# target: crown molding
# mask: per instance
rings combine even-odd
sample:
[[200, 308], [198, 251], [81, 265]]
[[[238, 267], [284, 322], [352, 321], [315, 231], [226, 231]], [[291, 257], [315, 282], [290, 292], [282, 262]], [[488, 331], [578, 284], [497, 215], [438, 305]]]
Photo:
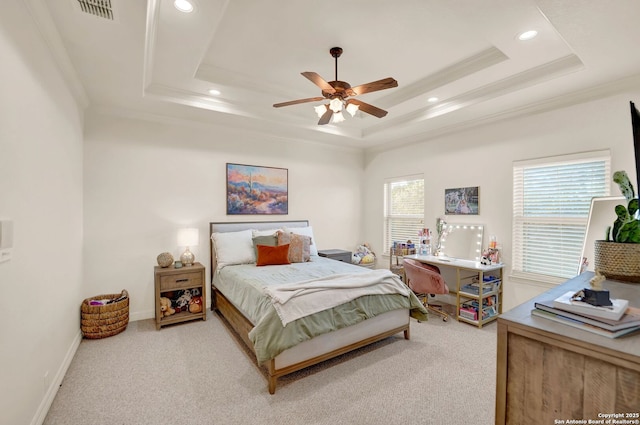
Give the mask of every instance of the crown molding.
[[436, 138], [469, 130], [475, 128], [512, 119], [535, 115], [548, 112], [617, 95], [632, 90], [640, 90], [640, 74], [635, 74], [617, 80], [536, 102], [519, 107], [469, 120], [452, 125], [446, 126], [412, 135], [407, 137], [366, 149], [366, 154], [375, 154], [429, 141]]
[[390, 108], [413, 98], [424, 94], [463, 78], [481, 71], [509, 59], [503, 52], [493, 46], [444, 68], [422, 79], [410, 84], [397, 88], [391, 93], [379, 98], [376, 103], [385, 108]]

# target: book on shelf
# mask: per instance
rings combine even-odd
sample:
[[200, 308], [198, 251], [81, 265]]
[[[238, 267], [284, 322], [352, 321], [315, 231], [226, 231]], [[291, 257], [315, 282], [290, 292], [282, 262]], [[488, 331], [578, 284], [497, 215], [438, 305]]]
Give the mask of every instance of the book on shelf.
[[640, 330], [640, 326], [634, 326], [614, 331], [610, 331], [588, 323], [573, 319], [546, 311], [538, 309], [533, 309], [531, 312], [532, 316], [535, 316], [544, 318], [579, 329], [610, 338], [617, 338], [624, 335]]
[[611, 299], [612, 306], [608, 307], [596, 306], [580, 301], [572, 300], [572, 298], [576, 293], [572, 291], [570, 291], [552, 301], [554, 306], [552, 307], [567, 311], [580, 314], [587, 314], [595, 317], [614, 320], [619, 320], [625, 312], [628, 306], [628, 300], [618, 299]]
[[560, 309], [554, 308], [552, 300], [547, 301], [539, 301], [534, 304], [537, 309], [542, 310], [571, 319], [577, 320], [611, 331], [615, 331], [636, 326], [640, 326], [640, 308], [634, 307], [628, 307], [625, 312], [619, 320], [612, 320], [586, 314], [575, 313]]

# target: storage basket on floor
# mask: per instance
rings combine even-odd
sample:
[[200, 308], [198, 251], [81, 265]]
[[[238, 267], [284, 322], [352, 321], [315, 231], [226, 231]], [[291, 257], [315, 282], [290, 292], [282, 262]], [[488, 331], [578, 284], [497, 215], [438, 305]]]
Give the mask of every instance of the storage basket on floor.
[[[81, 306], [81, 330], [85, 338], [92, 339], [97, 339], [104, 338], [115, 335], [125, 330], [128, 324], [129, 318], [129, 298], [127, 290], [123, 290], [120, 294], [111, 294], [95, 296], [84, 300]], [[117, 299], [122, 297], [122, 299], [114, 303], [103, 305], [90, 305], [90, 300], [98, 300]]]

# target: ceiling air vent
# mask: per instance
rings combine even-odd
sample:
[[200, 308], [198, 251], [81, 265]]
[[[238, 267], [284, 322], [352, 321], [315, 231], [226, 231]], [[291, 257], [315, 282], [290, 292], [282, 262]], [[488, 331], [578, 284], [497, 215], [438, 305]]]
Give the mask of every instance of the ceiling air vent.
[[110, 20], [114, 20], [113, 8], [112, 7], [111, 0], [77, 0], [79, 4], [81, 11], [98, 17]]

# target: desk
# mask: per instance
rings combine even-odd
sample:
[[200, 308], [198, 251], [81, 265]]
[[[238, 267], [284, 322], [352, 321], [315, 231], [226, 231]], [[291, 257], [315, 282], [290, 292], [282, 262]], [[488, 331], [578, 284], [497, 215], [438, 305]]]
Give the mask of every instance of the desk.
[[[622, 413], [618, 420], [639, 420], [638, 416], [625, 416], [624, 413], [640, 414], [640, 335], [636, 333], [612, 339], [549, 320], [530, 315], [536, 301], [556, 298], [569, 291], [576, 291], [588, 286], [594, 272], [586, 272], [518, 306], [502, 315], [498, 320], [496, 403], [495, 424], [554, 424], [556, 420], [600, 420], [599, 414]], [[611, 281], [606, 281], [604, 287], [610, 291], [613, 298], [629, 299], [631, 306], [640, 307], [640, 285]]]
[[410, 255], [405, 257], [440, 267], [451, 267], [456, 269], [456, 316], [457, 320], [481, 327], [485, 324], [494, 320], [502, 313], [502, 298], [503, 264], [483, 265], [477, 261], [428, 255]]

